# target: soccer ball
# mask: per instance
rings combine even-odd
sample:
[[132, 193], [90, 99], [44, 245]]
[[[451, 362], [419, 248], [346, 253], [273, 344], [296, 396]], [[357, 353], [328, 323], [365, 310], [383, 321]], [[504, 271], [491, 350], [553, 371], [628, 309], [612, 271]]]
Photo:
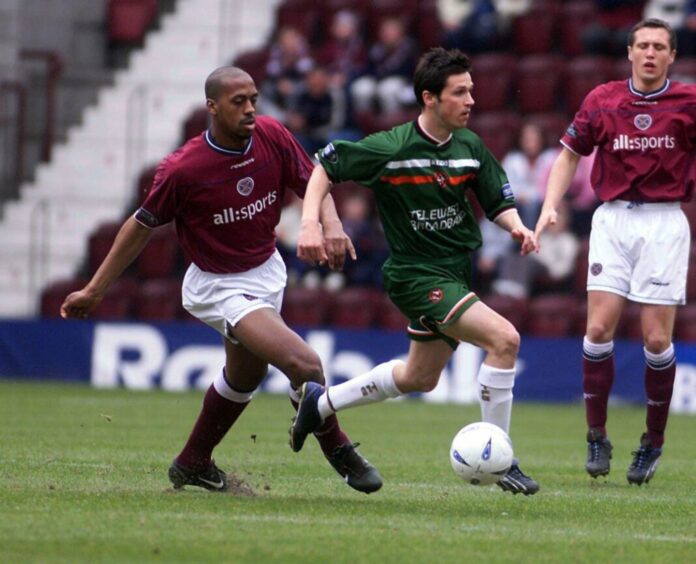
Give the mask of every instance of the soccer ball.
[[457, 433], [452, 442], [450, 450], [450, 461], [454, 472], [467, 482], [474, 485], [489, 485], [498, 482], [509, 469], [513, 460], [513, 448], [512, 443], [507, 433], [497, 426], [486, 422], [476, 422], [466, 426]]

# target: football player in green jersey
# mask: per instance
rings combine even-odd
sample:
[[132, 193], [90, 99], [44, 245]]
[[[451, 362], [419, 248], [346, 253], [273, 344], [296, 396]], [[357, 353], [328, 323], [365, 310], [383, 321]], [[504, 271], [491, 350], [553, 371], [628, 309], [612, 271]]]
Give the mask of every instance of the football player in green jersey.
[[[472, 190], [487, 216], [520, 243], [522, 255], [539, 249], [534, 233], [523, 224], [515, 208], [514, 196], [504, 171], [476, 134], [466, 128], [474, 104], [470, 59], [459, 50], [432, 49], [421, 57], [414, 76], [414, 91], [422, 112], [416, 120], [372, 135], [358, 142], [336, 141], [318, 153], [320, 163], [315, 167], [307, 188], [298, 243], [298, 257], [313, 264], [327, 261], [319, 224], [319, 208], [333, 183], [351, 180], [372, 189], [391, 253], [383, 268], [386, 288], [390, 298], [409, 319], [408, 334], [411, 341], [407, 361], [391, 360], [347, 382], [325, 389], [319, 385], [304, 385], [299, 410], [290, 430], [291, 448], [299, 452], [307, 435], [315, 430], [324, 418], [341, 409], [375, 402], [413, 392], [428, 392], [434, 389], [457, 344], [462, 340], [482, 348], [486, 353], [478, 374], [482, 419], [509, 432], [516, 359], [521, 339], [513, 324], [480, 301], [472, 289], [470, 256], [481, 244], [481, 233], [465, 192]], [[521, 471], [517, 460], [498, 484], [504, 490], [527, 495], [537, 493], [539, 484]]]

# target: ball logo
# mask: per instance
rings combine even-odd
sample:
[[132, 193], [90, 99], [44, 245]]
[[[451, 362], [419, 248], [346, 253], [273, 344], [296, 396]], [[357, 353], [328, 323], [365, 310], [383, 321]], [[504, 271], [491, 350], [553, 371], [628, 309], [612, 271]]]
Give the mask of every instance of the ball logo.
[[481, 455], [482, 460], [486, 461], [490, 459], [492, 446], [492, 438], [490, 438], [486, 444], [484, 449]]
[[428, 299], [433, 303], [437, 303], [442, 300], [443, 296], [443, 293], [441, 289], [437, 288], [430, 291], [429, 294]]
[[601, 263], [593, 263], [590, 268], [590, 272], [593, 276], [597, 276], [601, 273], [603, 268], [602, 267]]
[[648, 129], [652, 124], [652, 119], [650, 115], [646, 114], [637, 114], [634, 119], [634, 124], [639, 130], [644, 131]]
[[247, 196], [253, 191], [254, 187], [254, 180], [250, 177], [246, 177], [239, 180], [236, 187], [239, 194], [243, 196]]

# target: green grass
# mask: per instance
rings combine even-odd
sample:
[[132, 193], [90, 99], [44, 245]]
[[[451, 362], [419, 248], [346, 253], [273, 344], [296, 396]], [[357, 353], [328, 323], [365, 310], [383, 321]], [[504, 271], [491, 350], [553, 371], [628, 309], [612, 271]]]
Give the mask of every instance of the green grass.
[[291, 408], [286, 397], [259, 394], [216, 452], [217, 464], [246, 480], [258, 492], [255, 498], [193, 490], [173, 493], [166, 478], [167, 465], [181, 447], [200, 408], [202, 393], [100, 391], [81, 386], [0, 381], [0, 562], [394, 562], [696, 562], [696, 419], [671, 416], [665, 454], [654, 480], [646, 487], [628, 487], [624, 473], [643, 427], [643, 409], [614, 406], [610, 412], [610, 429], [615, 451], [610, 479], [593, 481], [584, 474], [584, 418], [581, 406], [520, 404], [514, 408], [512, 437], [524, 470], [539, 480], [543, 489], [534, 497], [512, 496], [493, 487], [479, 488], [460, 483], [450, 468], [447, 455], [450, 440], [460, 426], [478, 419], [477, 406], [435, 405], [412, 401], [394, 402], [342, 412], [343, 427], [362, 444], [361, 451], [380, 469], [386, 484], [381, 491], [369, 496], [355, 492], [339, 481], [311, 439], [300, 454], [291, 453], [286, 440]]

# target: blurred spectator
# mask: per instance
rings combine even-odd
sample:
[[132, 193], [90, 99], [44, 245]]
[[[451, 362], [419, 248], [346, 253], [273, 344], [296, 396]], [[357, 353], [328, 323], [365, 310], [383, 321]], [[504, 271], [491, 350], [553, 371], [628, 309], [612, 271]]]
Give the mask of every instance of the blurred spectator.
[[692, 56], [696, 56], [696, 0], [688, 0], [685, 12], [684, 24], [681, 28], [677, 30], [678, 44], [678, 49], [683, 55]]
[[515, 200], [520, 217], [525, 225], [535, 225], [543, 200], [545, 189], [546, 174], [556, 155], [556, 151], [545, 146], [544, 132], [538, 125], [532, 122], [528, 122], [521, 126], [517, 148], [506, 155], [501, 163], [506, 172], [515, 196]]
[[685, 24], [685, 14], [686, 0], [648, 0], [643, 11], [643, 19], [649, 19], [653, 18], [662, 20], [669, 24], [675, 31]]
[[438, 16], [445, 32], [441, 42], [447, 48], [459, 48], [468, 54], [472, 54], [504, 48], [507, 43], [506, 39], [509, 35], [511, 24], [515, 17], [527, 12], [532, 6], [531, 0], [437, 0], [437, 6]]
[[354, 81], [350, 89], [353, 105], [356, 112], [377, 110], [387, 113], [394, 113], [405, 105], [416, 102], [410, 83], [418, 51], [417, 41], [408, 35], [404, 22], [399, 18], [390, 18], [383, 19], [379, 26], [377, 41], [373, 43], [368, 52], [368, 61], [365, 73]]
[[633, 25], [642, 19], [645, 0], [596, 0], [597, 14], [597, 21], [587, 27], [582, 34], [582, 39], [585, 51], [594, 54], [603, 54], [613, 56], [627, 56], [628, 35]]
[[[646, 6], [644, 18], [656, 18], [664, 20], [674, 29], [677, 36], [677, 50], [680, 56], [687, 56], [691, 57], [696, 56], [696, 0], [649, 0]], [[693, 80], [693, 77], [687, 77], [687, 80]]]
[[540, 237], [540, 249], [538, 253], [532, 253], [527, 256], [521, 256], [517, 250], [511, 250], [505, 254], [501, 261], [499, 278], [492, 283], [493, 290], [497, 293], [520, 299], [527, 298], [534, 293], [536, 281], [543, 276], [550, 278], [555, 284], [560, 284], [566, 281], [569, 283], [574, 273], [574, 268], [580, 244], [577, 236], [569, 230], [570, 220], [570, 207], [567, 201], [563, 201], [558, 208], [557, 222], [554, 226], [549, 225]]
[[340, 88], [331, 86], [329, 75], [323, 67], [315, 67], [307, 75], [303, 83], [291, 98], [285, 121], [286, 125], [310, 155], [336, 138], [355, 140], [359, 139], [361, 135], [359, 131], [345, 129], [347, 113], [345, 95], [344, 91]]
[[320, 47], [317, 56], [318, 62], [325, 67], [330, 76], [332, 86], [345, 88], [365, 69], [367, 62], [367, 48], [360, 27], [360, 17], [355, 13], [348, 10], [340, 10], [333, 17], [330, 29], [330, 35]]
[[283, 27], [278, 31], [276, 40], [272, 43], [266, 68], [266, 78], [261, 88], [263, 98], [261, 103], [264, 113], [285, 122], [285, 114], [290, 98], [296, 94], [306, 75], [314, 66], [314, 61], [311, 56], [307, 40], [297, 29], [290, 27]]
[[353, 285], [382, 287], [381, 267], [389, 255], [388, 247], [379, 223], [373, 215], [370, 202], [363, 193], [355, 193], [347, 197], [340, 207], [340, 214], [345, 233], [350, 237], [356, 247], [357, 261], [347, 261], [343, 270], [347, 285]]

